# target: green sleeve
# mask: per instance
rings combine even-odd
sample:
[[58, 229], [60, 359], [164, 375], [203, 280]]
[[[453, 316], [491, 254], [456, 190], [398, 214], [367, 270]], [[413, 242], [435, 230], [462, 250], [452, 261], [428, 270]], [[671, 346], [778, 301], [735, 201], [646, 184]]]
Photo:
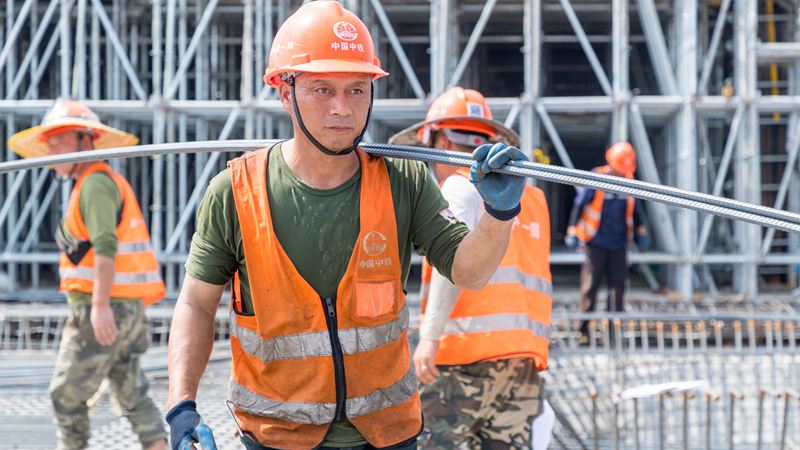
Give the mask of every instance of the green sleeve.
[[[414, 161], [387, 159], [391, 179], [400, 179], [401, 190], [393, 189], [393, 197], [396, 204], [396, 213], [405, 218], [397, 217], [399, 223], [404, 218], [408, 223], [407, 237], [416, 253], [427, 257], [429, 263], [451, 281], [451, 269], [458, 245], [469, 232], [468, 226], [457, 220], [448, 210], [448, 203], [443, 197], [434, 179], [423, 163]], [[398, 203], [408, 205], [408, 210], [398, 210]], [[403, 228], [398, 226], [398, 233]]]
[[118, 239], [116, 235], [116, 230], [122, 205], [120, 193], [116, 184], [110, 176], [101, 172], [88, 174], [82, 183], [79, 202], [80, 212], [89, 234], [89, 239], [95, 254], [115, 258], [117, 251]]
[[216, 176], [210, 183], [197, 213], [197, 227], [192, 239], [191, 247], [187, 261], [185, 265], [187, 271], [192, 277], [214, 285], [224, 285], [232, 278], [239, 265], [239, 261], [244, 262], [244, 256], [241, 241], [241, 236], [232, 189], [230, 170], [226, 169]]

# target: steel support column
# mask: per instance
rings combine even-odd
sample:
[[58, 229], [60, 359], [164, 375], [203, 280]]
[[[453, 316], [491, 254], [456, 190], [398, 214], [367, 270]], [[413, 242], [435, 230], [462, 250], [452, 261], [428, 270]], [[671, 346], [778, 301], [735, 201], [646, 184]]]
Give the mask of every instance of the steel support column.
[[[734, 167], [734, 197], [739, 200], [756, 204], [761, 204], [760, 186], [761, 182], [760, 139], [759, 113], [754, 103], [758, 100], [756, 61], [756, 46], [758, 38], [758, 0], [737, 0], [735, 4], [734, 40], [735, 76], [734, 82], [736, 95], [742, 99], [746, 106], [743, 123], [739, 133], [739, 140]], [[736, 242], [742, 254], [757, 260], [759, 254], [761, 239], [761, 229], [757, 226], [736, 222], [734, 226]], [[734, 290], [742, 294], [748, 299], [755, 299], [758, 293], [757, 264], [748, 262], [734, 266]]]

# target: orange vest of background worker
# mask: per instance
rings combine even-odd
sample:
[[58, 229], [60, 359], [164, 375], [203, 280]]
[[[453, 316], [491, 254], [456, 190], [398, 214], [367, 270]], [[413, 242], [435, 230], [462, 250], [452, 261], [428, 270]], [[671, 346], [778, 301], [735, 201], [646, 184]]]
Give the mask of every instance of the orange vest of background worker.
[[[550, 234], [548, 221], [543, 221], [541, 211], [547, 211], [546, 200], [541, 190], [527, 185], [521, 201], [522, 211], [514, 220], [509, 248], [495, 274], [484, 288], [478, 291], [461, 290], [444, 332], [439, 339], [439, 349], [435, 361], [437, 365], [458, 365], [504, 358], [534, 358], [537, 369], [541, 371], [547, 368], [552, 300], [552, 288], [549, 261]], [[427, 290], [433, 269], [423, 261], [421, 295], [421, 304], [423, 316], [427, 303]], [[468, 169], [459, 169], [453, 176], [469, 177]], [[498, 301], [501, 299], [524, 299], [512, 301]]]
[[[576, 236], [583, 242], [590, 242], [594, 237], [599, 227], [602, 216], [602, 211], [605, 197], [604, 192], [597, 190], [593, 199], [583, 210], [575, 229]], [[627, 202], [625, 216], [627, 231], [627, 237], [628, 243], [632, 243], [634, 231], [634, 218], [635, 198], [631, 197], [626, 197]], [[597, 167], [591, 171], [607, 175], [612, 173], [612, 168], [608, 165]], [[633, 179], [633, 174], [629, 172], [624, 175], [629, 179]]]
[[[97, 162], [88, 167], [78, 179], [70, 195], [66, 223], [69, 233], [58, 232], [58, 241], [62, 249], [59, 266], [60, 282], [61, 289], [92, 292], [94, 281], [94, 252], [89, 241], [89, 233], [80, 212], [80, 195], [83, 182], [90, 173], [101, 172], [107, 174], [115, 183], [119, 190], [123, 206], [118, 221], [116, 232], [119, 241], [115, 258], [115, 273], [110, 295], [114, 297], [133, 298], [142, 298], [147, 306], [166, 296], [165, 287], [161, 277], [158, 262], [150, 244], [150, 237], [137, 200], [129, 183], [105, 163]], [[68, 236], [72, 236], [77, 242], [73, 242]]]
[[[267, 193], [267, 152], [245, 156], [229, 163], [255, 310], [254, 315], [232, 314], [232, 339], [233, 372], [229, 396], [237, 410], [236, 417], [240, 428], [268, 447], [295, 449], [315, 448], [322, 442], [333, 421], [347, 418], [372, 446], [382, 448], [413, 438], [423, 426], [415, 375], [407, 344], [408, 313], [402, 288], [395, 215], [385, 162], [356, 149], [362, 169], [360, 234], [346, 272], [340, 283], [336, 297], [322, 299], [299, 273], [279, 244], [273, 230]], [[382, 397], [382, 402], [366, 403], [363, 398]], [[342, 354], [330, 351], [341, 346]], [[326, 314], [320, 315], [320, 301]]]

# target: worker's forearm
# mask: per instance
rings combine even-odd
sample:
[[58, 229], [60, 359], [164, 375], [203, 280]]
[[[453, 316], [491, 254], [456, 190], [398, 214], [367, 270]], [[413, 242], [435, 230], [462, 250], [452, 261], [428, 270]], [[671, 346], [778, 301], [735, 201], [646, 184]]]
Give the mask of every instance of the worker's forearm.
[[95, 255], [94, 278], [94, 283], [92, 291], [92, 305], [96, 307], [99, 306], [107, 306], [110, 302], [110, 295], [115, 273], [115, 259], [104, 255]]
[[507, 249], [513, 220], [501, 221], [484, 213], [477, 225], [463, 240], [457, 249], [451, 271], [451, 277], [455, 285], [471, 290], [478, 290], [486, 284], [495, 272]]
[[168, 358], [169, 364], [169, 385], [168, 408], [172, 408], [176, 404], [185, 399], [196, 399], [197, 389], [213, 349], [215, 319], [224, 286], [217, 286], [202, 282], [187, 274], [174, 310], [169, 340]]
[[452, 283], [434, 269], [432, 274], [428, 299], [423, 322], [420, 325], [420, 337], [424, 339], [433, 340], [438, 340], [445, 328], [460, 293], [460, 288]]
[[209, 317], [205, 313], [186, 303], [177, 303], [174, 312], [172, 325], [170, 330], [168, 355], [169, 367], [169, 386], [168, 409], [184, 399], [196, 399], [197, 389], [210, 357], [213, 348], [214, 316]]

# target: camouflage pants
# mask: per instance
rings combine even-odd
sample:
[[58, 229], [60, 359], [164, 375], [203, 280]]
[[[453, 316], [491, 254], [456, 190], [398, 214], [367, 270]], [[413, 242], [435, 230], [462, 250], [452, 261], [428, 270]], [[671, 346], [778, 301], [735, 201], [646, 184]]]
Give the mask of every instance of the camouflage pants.
[[525, 358], [514, 358], [454, 366], [437, 366], [442, 374], [433, 385], [420, 385], [420, 394], [425, 423], [424, 430], [418, 441], [418, 449], [454, 449], [463, 443], [470, 449], [531, 449], [531, 421], [541, 413], [544, 394], [544, 382], [539, 376], [533, 360]]
[[148, 347], [143, 301], [129, 301], [111, 304], [119, 332], [116, 340], [111, 346], [102, 346], [96, 341], [90, 319], [90, 306], [75, 307], [65, 323], [55, 368], [50, 387], [59, 439], [59, 449], [87, 449], [90, 436], [90, 427], [87, 402], [99, 388], [103, 379], [108, 378], [111, 394], [112, 406], [116, 415], [128, 418], [143, 447], [148, 448], [159, 440], [167, 437], [161, 414], [155, 404], [147, 395], [149, 384], [139, 364], [140, 356]]

